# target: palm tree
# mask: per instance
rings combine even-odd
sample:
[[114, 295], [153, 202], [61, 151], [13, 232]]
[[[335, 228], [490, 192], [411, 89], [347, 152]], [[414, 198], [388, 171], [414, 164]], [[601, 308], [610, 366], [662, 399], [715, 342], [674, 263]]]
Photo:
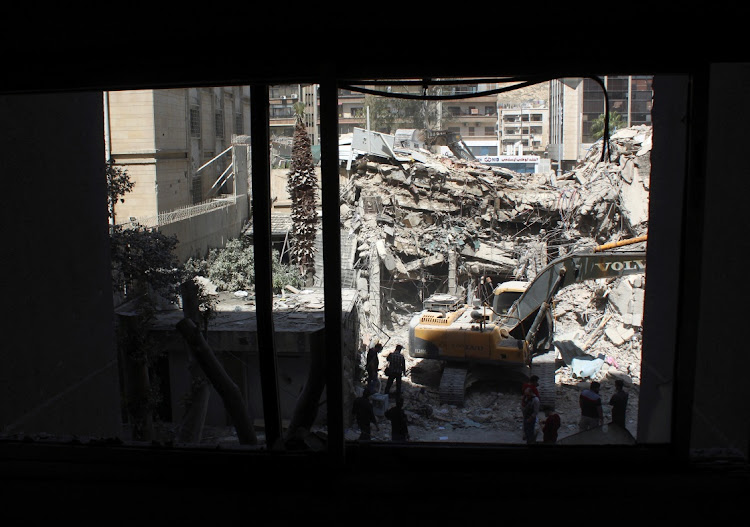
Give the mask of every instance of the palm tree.
[[291, 170], [288, 174], [287, 189], [291, 199], [292, 234], [290, 255], [291, 261], [309, 281], [314, 270], [315, 240], [317, 229], [317, 216], [316, 199], [318, 184], [312, 153], [310, 139], [303, 121], [304, 110], [305, 104], [300, 102], [294, 105], [296, 116], [295, 128], [293, 137], [292, 158]]
[[[592, 121], [590, 132], [592, 137], [595, 141], [601, 138], [604, 134], [604, 114], [601, 114]], [[610, 135], [619, 129], [627, 127], [627, 123], [621, 115], [615, 112], [611, 112], [609, 118], [609, 133]]]

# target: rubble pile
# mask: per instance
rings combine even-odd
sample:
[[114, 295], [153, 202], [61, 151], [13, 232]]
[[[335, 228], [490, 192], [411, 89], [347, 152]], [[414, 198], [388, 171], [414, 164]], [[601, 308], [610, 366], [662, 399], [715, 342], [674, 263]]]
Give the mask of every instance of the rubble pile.
[[571, 251], [646, 234], [648, 220], [648, 183], [650, 167], [650, 127], [642, 126], [627, 129], [612, 135], [610, 159], [601, 163], [601, 143], [597, 143], [576, 169], [557, 178], [553, 173], [519, 174], [510, 170], [444, 156], [436, 156], [424, 150], [399, 150], [409, 161], [363, 156], [357, 160], [348, 183], [342, 191], [341, 217], [345, 227], [356, 239], [359, 261], [364, 262], [375, 251], [395, 281], [423, 279], [423, 272], [446, 264], [451, 253], [458, 255], [460, 276], [465, 279], [482, 274], [492, 274], [524, 280], [529, 279], [552, 259]]
[[[396, 157], [364, 155], [353, 161], [348, 184], [342, 186], [341, 219], [355, 249], [352, 264], [364, 279], [358, 282], [360, 301], [368, 304], [367, 314], [379, 311], [380, 321], [363, 320], [363, 340], [382, 336], [385, 329], [388, 339], [405, 343], [411, 315], [421, 309], [421, 302], [432, 293], [450, 292], [464, 296], [481, 276], [491, 275], [495, 284], [507, 280], [531, 280], [549, 262], [568, 253], [647, 235], [652, 127], [638, 126], [617, 131], [610, 139], [608, 155], [602, 156], [602, 141], [595, 143], [581, 162], [570, 172], [523, 174], [453, 157], [436, 155], [422, 149], [394, 148]], [[644, 274], [614, 279], [590, 281], [571, 286], [558, 293], [554, 307], [558, 352], [558, 387], [619, 376], [632, 388], [640, 383], [640, 351]], [[367, 286], [369, 274], [379, 272], [380, 310], [371, 310], [373, 293]], [[411, 389], [422, 397], [418, 407], [425, 405], [425, 386], [412, 381]], [[631, 250], [645, 250], [645, 241], [626, 247]], [[582, 367], [571, 359], [583, 356], [590, 362]], [[410, 369], [419, 362], [406, 356]]]

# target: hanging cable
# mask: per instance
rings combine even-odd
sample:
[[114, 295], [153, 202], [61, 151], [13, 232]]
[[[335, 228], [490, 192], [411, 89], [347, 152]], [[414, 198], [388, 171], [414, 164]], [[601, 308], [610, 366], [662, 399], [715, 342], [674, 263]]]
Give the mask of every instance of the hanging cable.
[[[432, 79], [426, 78], [418, 80], [341, 80], [340, 88], [355, 92], [388, 98], [435, 101], [460, 100], [504, 93], [562, 78], [566, 78], [570, 76], [520, 76], [522, 77], [466, 79]], [[430, 95], [427, 93], [430, 86], [451, 86], [467, 84], [479, 84], [481, 83], [487, 84], [508, 83], [516, 83], [511, 86], [471, 93]], [[600, 160], [602, 162], [610, 157], [609, 116], [609, 100], [606, 87], [601, 77], [585, 75], [579, 77], [591, 79], [601, 87], [605, 100], [603, 144]], [[362, 87], [359, 82], [370, 86], [418, 86], [422, 88], [422, 93], [412, 93], [377, 90]]]

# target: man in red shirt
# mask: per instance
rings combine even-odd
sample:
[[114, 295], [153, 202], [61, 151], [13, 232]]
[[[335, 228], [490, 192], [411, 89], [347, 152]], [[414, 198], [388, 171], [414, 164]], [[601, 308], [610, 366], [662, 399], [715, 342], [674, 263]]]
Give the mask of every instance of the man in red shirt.
[[545, 410], [545, 419], [541, 422], [543, 433], [543, 443], [556, 443], [558, 436], [558, 431], [561, 425], [561, 423], [559, 415], [549, 408]]

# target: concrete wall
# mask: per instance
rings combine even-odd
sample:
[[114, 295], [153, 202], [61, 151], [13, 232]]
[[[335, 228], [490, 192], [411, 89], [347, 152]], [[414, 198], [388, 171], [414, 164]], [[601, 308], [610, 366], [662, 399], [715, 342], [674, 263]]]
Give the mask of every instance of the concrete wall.
[[[209, 333], [207, 341], [227, 373], [235, 383], [245, 399], [251, 419], [262, 422], [263, 410], [257, 338], [255, 331], [243, 329], [235, 332], [217, 331]], [[312, 346], [322, 346], [322, 328], [310, 333], [296, 332], [289, 333], [277, 332], [276, 337], [280, 417], [286, 421], [290, 420], [296, 406], [298, 396], [306, 383], [310, 361], [310, 350]], [[168, 352], [170, 399], [173, 421], [179, 423], [184, 413], [183, 399], [190, 389], [189, 361], [188, 350], [181, 335], [174, 335], [165, 344]], [[206, 419], [206, 426], [227, 426], [232, 423], [218, 392], [212, 387]], [[321, 409], [322, 418], [326, 410], [324, 405]]]
[[[307, 382], [309, 372], [311, 350], [325, 346], [323, 313], [318, 311], [309, 313], [297, 312], [298, 324], [291, 324], [288, 318], [290, 313], [278, 312], [274, 337], [277, 359], [279, 406], [282, 420], [287, 421], [292, 418], [299, 396]], [[262, 423], [263, 411], [257, 332], [254, 312], [236, 313], [237, 322], [222, 324], [208, 331], [206, 341], [238, 388], [245, 399], [251, 418]], [[163, 318], [155, 332], [167, 353], [169, 368], [169, 397], [173, 422], [180, 422], [184, 413], [183, 399], [190, 391], [189, 356], [188, 347], [183, 338], [167, 320]], [[345, 409], [350, 409], [354, 388], [354, 365], [359, 362], [356, 345], [360, 340], [359, 313], [354, 310], [342, 313], [342, 350], [344, 362], [344, 387]], [[206, 419], [206, 425], [226, 426], [232, 424], [219, 393], [212, 387]], [[318, 416], [321, 423], [325, 418], [327, 409], [324, 403], [320, 407]]]
[[700, 323], [696, 329], [698, 341], [695, 369], [695, 391], [693, 405], [693, 427], [690, 443], [694, 449], [709, 449], [720, 446], [742, 452], [747, 460], [750, 443], [750, 414], [744, 377], [749, 365], [743, 330], [747, 325], [747, 283], [743, 271], [747, 268], [745, 257], [750, 251], [750, 240], [740, 229], [747, 223], [747, 197], [750, 193], [750, 168], [741, 155], [737, 158], [725, 147], [736, 142], [738, 128], [743, 127], [750, 112], [750, 63], [714, 65], [711, 69], [710, 101], [706, 163], [705, 197], [706, 209], [703, 226], [701, 287], [690, 291], [699, 293]]
[[232, 204], [189, 217], [179, 221], [160, 226], [159, 231], [167, 236], [176, 235], [179, 242], [175, 251], [179, 261], [184, 262], [191, 257], [205, 257], [210, 249], [224, 247], [227, 241], [241, 236], [242, 229], [249, 216], [249, 202], [247, 196], [237, 196]]
[[[289, 168], [271, 169], [271, 183], [270, 194], [274, 209], [291, 211], [291, 202], [288, 191], [286, 187], [290, 170]], [[320, 167], [315, 168], [318, 179], [319, 186], [318, 195], [318, 202], [320, 202]]]

